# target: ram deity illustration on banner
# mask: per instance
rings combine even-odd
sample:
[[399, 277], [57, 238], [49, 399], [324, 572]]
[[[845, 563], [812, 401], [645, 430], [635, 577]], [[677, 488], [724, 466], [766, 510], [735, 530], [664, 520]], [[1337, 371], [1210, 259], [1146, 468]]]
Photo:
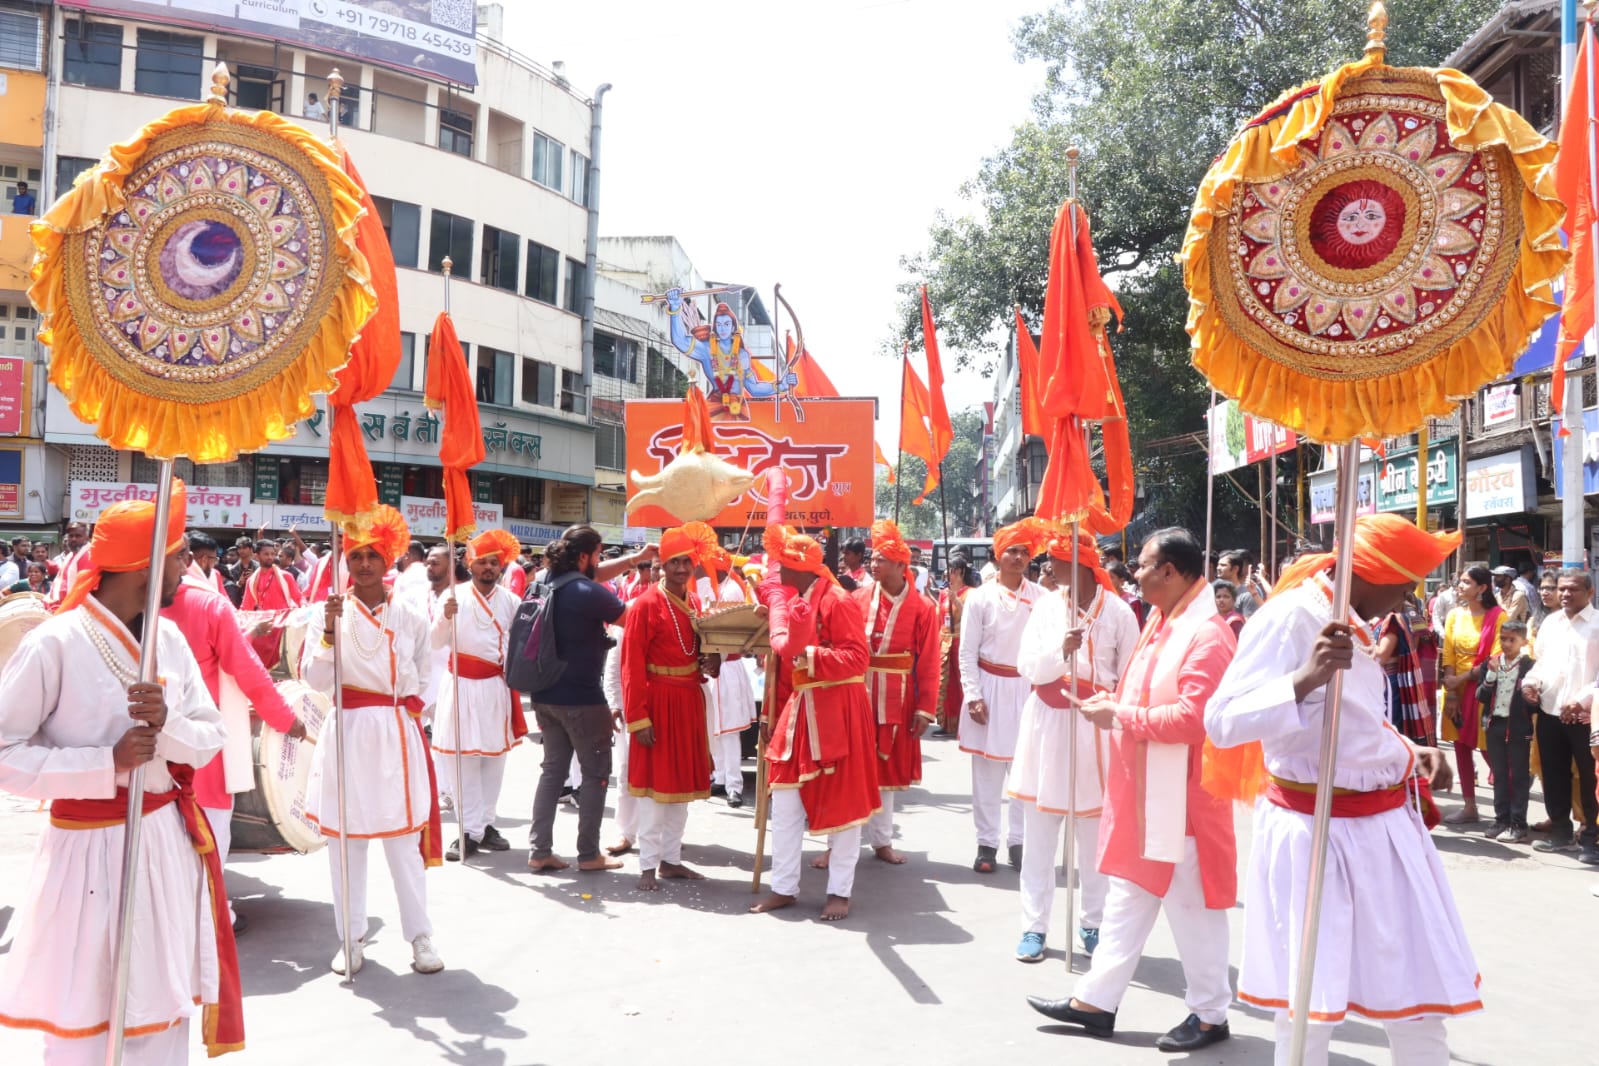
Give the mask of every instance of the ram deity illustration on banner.
[[734, 310], [727, 300], [718, 300], [710, 307], [710, 320], [707, 325], [693, 297], [704, 296], [708, 298], [746, 291], [744, 286], [723, 286], [700, 290], [668, 289], [660, 298], [665, 299], [670, 336], [675, 347], [695, 363], [694, 381], [705, 394], [712, 418], [748, 420], [749, 400], [779, 397], [798, 380], [786, 366], [778, 367], [779, 355], [753, 353]]

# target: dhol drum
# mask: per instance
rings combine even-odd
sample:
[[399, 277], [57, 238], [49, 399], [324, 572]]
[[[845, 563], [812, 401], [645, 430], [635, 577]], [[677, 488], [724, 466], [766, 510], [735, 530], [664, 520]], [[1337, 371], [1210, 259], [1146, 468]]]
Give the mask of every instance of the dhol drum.
[[25, 636], [44, 621], [51, 617], [43, 597], [34, 592], [22, 592], [0, 597], [0, 671], [4, 668]]
[[306, 727], [307, 740], [295, 740], [256, 718], [252, 744], [255, 766], [255, 789], [236, 795], [232, 823], [232, 853], [310, 853], [325, 847], [326, 839], [305, 817], [305, 794], [310, 775], [315, 740], [332, 705], [327, 697], [299, 681], [284, 681], [276, 687]]

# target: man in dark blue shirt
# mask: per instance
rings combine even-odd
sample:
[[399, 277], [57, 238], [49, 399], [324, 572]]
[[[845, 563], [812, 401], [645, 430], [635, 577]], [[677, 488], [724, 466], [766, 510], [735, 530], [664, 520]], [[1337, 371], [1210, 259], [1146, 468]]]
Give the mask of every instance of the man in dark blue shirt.
[[12, 213], [20, 215], [31, 216], [36, 214], [36, 197], [30, 190], [27, 182], [17, 182], [17, 193], [12, 197]]

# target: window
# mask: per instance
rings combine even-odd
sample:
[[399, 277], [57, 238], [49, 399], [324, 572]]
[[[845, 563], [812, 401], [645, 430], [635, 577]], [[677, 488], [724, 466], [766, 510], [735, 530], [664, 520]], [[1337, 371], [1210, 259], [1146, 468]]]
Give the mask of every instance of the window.
[[596, 422], [594, 426], [595, 432], [595, 465], [599, 468], [618, 471], [625, 469], [625, 434], [623, 425], [619, 424]]
[[276, 73], [273, 69], [240, 64], [236, 67], [231, 85], [234, 90], [234, 103], [237, 107], [255, 110], [273, 109], [276, 84]]
[[402, 332], [400, 336], [401, 356], [389, 388], [411, 391], [415, 391], [416, 387], [414, 375], [415, 359], [416, 335], [410, 332]]
[[533, 181], [559, 192], [563, 191], [562, 174], [563, 157], [565, 150], [564, 145], [541, 133], [535, 132], [534, 139]]
[[481, 403], [489, 403], [509, 407], [513, 401], [514, 375], [514, 357], [511, 353], [500, 351], [480, 345], [476, 375], [476, 398]]
[[78, 176], [96, 165], [98, 160], [82, 157], [57, 156], [54, 195], [58, 198], [72, 188]]
[[616, 337], [606, 333], [596, 332], [594, 338], [594, 372], [602, 376], [632, 383], [637, 380], [637, 343], [629, 338]]
[[464, 156], [471, 157], [473, 152], [473, 115], [440, 108], [439, 117], [439, 147], [447, 151]]
[[63, 80], [68, 83], [97, 88], [120, 89], [122, 53], [122, 26], [114, 24], [85, 22], [78, 20], [68, 20], [65, 24]]
[[0, 67], [6, 67], [37, 71], [42, 69], [43, 49], [43, 23], [40, 17], [32, 13], [13, 10], [0, 10]]
[[555, 366], [535, 360], [523, 358], [522, 399], [524, 403], [550, 407], [555, 406]]
[[527, 297], [553, 305], [557, 304], [559, 275], [561, 256], [556, 250], [528, 241], [527, 246], [528, 266], [524, 292]]
[[517, 235], [485, 225], [480, 272], [480, 280], [484, 283], [513, 293], [517, 290], [521, 238]]
[[567, 289], [565, 306], [568, 311], [581, 314], [583, 310], [585, 295], [585, 268], [583, 263], [569, 258], [566, 265], [566, 285]]
[[431, 226], [428, 270], [442, 273], [442, 262], [447, 254], [452, 260], [452, 273], [462, 277], [462, 272], [469, 271], [472, 258], [474, 224], [471, 220], [434, 209], [431, 213]]
[[141, 29], [137, 33], [135, 93], [173, 97], [199, 102], [202, 83], [202, 38]]
[[687, 377], [657, 350], [652, 348], [648, 350], [646, 364], [646, 398], [681, 398], [687, 386]]
[[566, 412], [582, 415], [587, 414], [587, 400], [582, 384], [582, 375], [578, 371], [561, 370], [562, 390], [560, 409]]
[[587, 205], [588, 158], [573, 149], [570, 153], [570, 172], [568, 194], [571, 199], [581, 205]]
[[373, 200], [384, 228], [396, 266], [417, 267], [420, 230], [420, 206], [410, 203], [374, 196]]

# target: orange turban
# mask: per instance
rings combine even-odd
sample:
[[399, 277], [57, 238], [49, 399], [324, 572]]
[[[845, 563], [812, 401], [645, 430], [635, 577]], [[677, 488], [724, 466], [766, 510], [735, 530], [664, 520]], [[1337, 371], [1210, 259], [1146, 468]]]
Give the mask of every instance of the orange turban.
[[1026, 548], [1029, 558], [1036, 556], [1054, 533], [1053, 527], [1047, 522], [1041, 519], [1029, 517], [996, 530], [993, 539], [995, 557], [1003, 555], [1011, 547], [1020, 545]]
[[[1079, 563], [1090, 568], [1098, 585], [1116, 595], [1120, 591], [1107, 571], [1103, 569], [1097, 544], [1092, 535], [1085, 531], [1080, 531], [1076, 541]], [[1052, 559], [1071, 564], [1073, 541], [1069, 531], [1060, 531], [1047, 542], [1046, 551]]]
[[[1386, 513], [1361, 517], [1356, 522], [1353, 556], [1354, 573], [1365, 581], [1378, 585], [1415, 584], [1437, 567], [1457, 549], [1463, 539], [1460, 531], [1432, 533], [1420, 529], [1411, 521], [1396, 514]], [[1273, 592], [1281, 592], [1301, 584], [1314, 575], [1332, 569], [1336, 553], [1321, 553], [1303, 557], [1285, 570]]]
[[874, 553], [889, 561], [907, 564], [911, 561], [911, 551], [896, 523], [890, 520], [884, 519], [873, 523], [870, 529], [871, 546]]
[[683, 555], [689, 555], [696, 564], [704, 566], [710, 561], [715, 550], [720, 547], [714, 530], [703, 522], [695, 521], [663, 531], [659, 548], [659, 556], [662, 563]]
[[764, 547], [770, 562], [774, 561], [782, 567], [809, 572], [836, 582], [837, 578], [825, 564], [821, 546], [815, 539], [779, 525], [774, 524], [767, 526], [764, 537]]
[[[98, 589], [103, 574], [129, 572], [150, 568], [156, 509], [153, 501], [126, 500], [114, 504], [102, 513], [95, 525], [86, 561], [81, 566], [73, 584], [57, 609], [62, 614], [80, 605], [87, 596]], [[186, 488], [180, 478], [172, 482], [169, 510], [167, 542], [163, 558], [186, 544]]]
[[520, 541], [515, 535], [505, 530], [488, 530], [468, 542], [468, 561], [497, 555], [502, 566], [508, 565], [519, 557], [521, 549]]
[[411, 538], [410, 530], [403, 516], [391, 506], [379, 504], [364, 529], [348, 523], [344, 528], [344, 551], [347, 555], [361, 548], [373, 548], [391, 566], [407, 551]]

